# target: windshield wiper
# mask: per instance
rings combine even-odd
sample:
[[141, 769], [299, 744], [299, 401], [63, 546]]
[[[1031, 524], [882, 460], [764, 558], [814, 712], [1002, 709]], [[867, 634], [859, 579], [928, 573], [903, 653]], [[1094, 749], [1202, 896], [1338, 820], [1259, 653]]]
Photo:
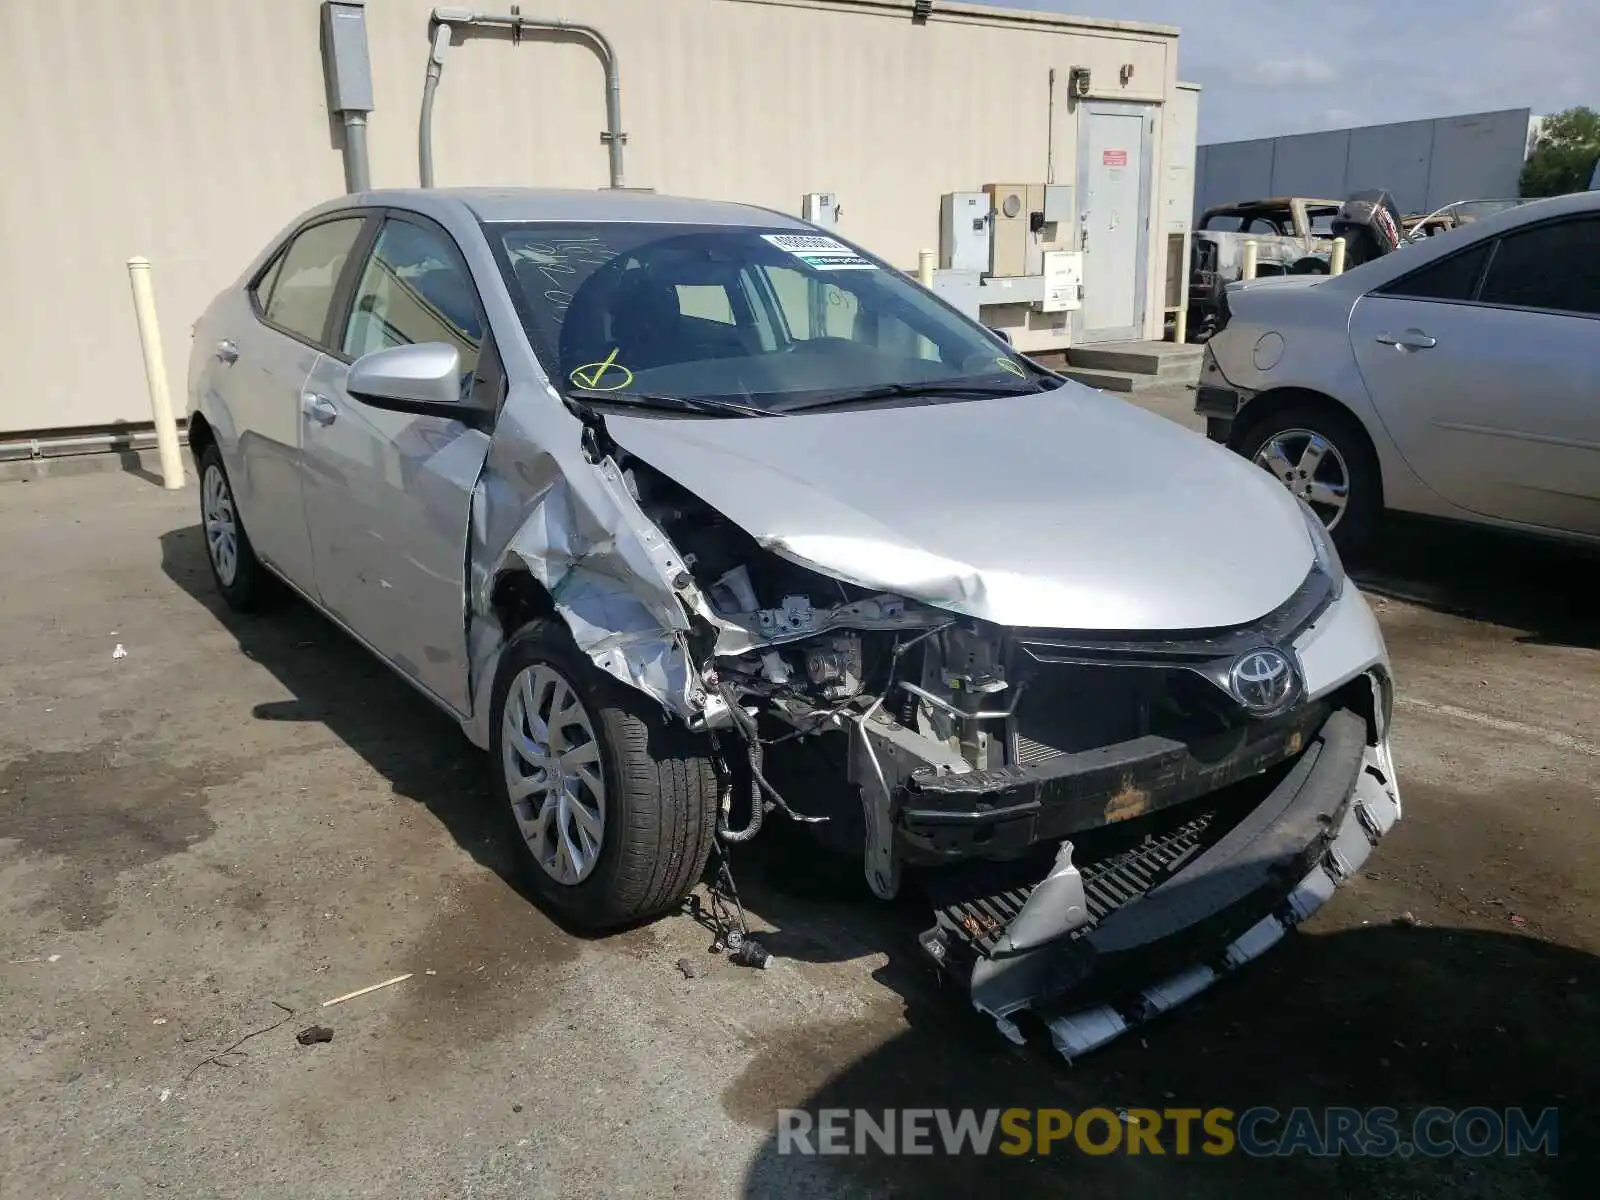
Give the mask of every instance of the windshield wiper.
[[767, 417], [774, 414], [768, 410], [715, 398], [682, 396], [670, 394], [572, 387], [564, 393], [570, 398], [589, 403], [614, 403], [635, 407], [698, 413], [704, 415], [730, 417], [736, 416]]
[[915, 383], [891, 383], [832, 393], [819, 399], [786, 406], [780, 411], [787, 412], [805, 411], [892, 398], [938, 396], [986, 398], [1028, 395], [1050, 390], [1051, 378], [1040, 377], [1017, 384], [988, 383], [968, 381], [938, 380]]

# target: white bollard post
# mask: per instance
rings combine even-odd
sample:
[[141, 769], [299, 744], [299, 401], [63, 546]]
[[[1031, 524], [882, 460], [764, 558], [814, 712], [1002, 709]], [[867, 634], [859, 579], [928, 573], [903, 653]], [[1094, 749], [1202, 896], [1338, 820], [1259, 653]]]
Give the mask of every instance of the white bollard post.
[[1345, 269], [1347, 245], [1346, 241], [1343, 237], [1335, 238], [1332, 244], [1330, 259], [1330, 275], [1336, 276], [1342, 274]]
[[924, 249], [919, 252], [917, 277], [920, 285], [926, 289], [931, 289], [933, 285], [935, 266], [937, 259], [936, 251]]
[[1258, 243], [1254, 240], [1247, 240], [1244, 244], [1241, 278], [1245, 280], [1252, 280], [1256, 278], [1258, 266]]
[[151, 264], [144, 257], [133, 257], [127, 262], [147, 380], [147, 385], [158, 448], [164, 488], [171, 490], [181, 489], [186, 481], [178, 440], [151, 281]]

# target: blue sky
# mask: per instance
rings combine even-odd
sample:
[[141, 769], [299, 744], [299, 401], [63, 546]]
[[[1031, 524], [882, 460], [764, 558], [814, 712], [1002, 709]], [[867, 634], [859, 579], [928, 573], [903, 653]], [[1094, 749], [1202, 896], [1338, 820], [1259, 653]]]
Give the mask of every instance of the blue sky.
[[1600, 0], [1243, 0], [977, 0], [982, 3], [1169, 24], [1181, 27], [1179, 78], [1202, 85], [1200, 141], [1209, 142], [1524, 106], [1545, 114], [1581, 103], [1600, 108]]

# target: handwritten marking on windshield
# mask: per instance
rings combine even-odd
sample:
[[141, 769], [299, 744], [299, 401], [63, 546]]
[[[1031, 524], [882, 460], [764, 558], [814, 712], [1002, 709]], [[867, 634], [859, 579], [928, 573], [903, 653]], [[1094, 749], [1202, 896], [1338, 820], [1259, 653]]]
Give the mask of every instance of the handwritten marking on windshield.
[[[569, 376], [573, 383], [585, 389], [603, 391], [617, 391], [628, 387], [635, 377], [629, 369], [615, 361], [619, 352], [615, 347], [603, 362], [584, 364], [574, 369]], [[614, 372], [616, 382], [609, 382]]]
[[600, 267], [615, 257], [615, 252], [596, 237], [574, 235], [520, 245], [510, 252], [514, 263], [529, 263], [552, 286], [542, 293], [542, 297], [551, 307], [555, 320], [560, 323], [572, 302], [572, 295], [568, 288], [581, 267]]
[[1021, 365], [1014, 360], [1002, 357], [995, 360], [1000, 369], [1021, 378], [1027, 379], [1027, 372]]

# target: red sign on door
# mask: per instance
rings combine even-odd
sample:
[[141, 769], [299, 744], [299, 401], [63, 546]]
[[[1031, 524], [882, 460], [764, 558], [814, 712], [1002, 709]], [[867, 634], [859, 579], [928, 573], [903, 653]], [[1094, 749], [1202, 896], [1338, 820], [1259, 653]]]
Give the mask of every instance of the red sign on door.
[[1126, 150], [1120, 149], [1103, 150], [1102, 159], [1104, 167], [1126, 167], [1128, 162], [1128, 154]]

